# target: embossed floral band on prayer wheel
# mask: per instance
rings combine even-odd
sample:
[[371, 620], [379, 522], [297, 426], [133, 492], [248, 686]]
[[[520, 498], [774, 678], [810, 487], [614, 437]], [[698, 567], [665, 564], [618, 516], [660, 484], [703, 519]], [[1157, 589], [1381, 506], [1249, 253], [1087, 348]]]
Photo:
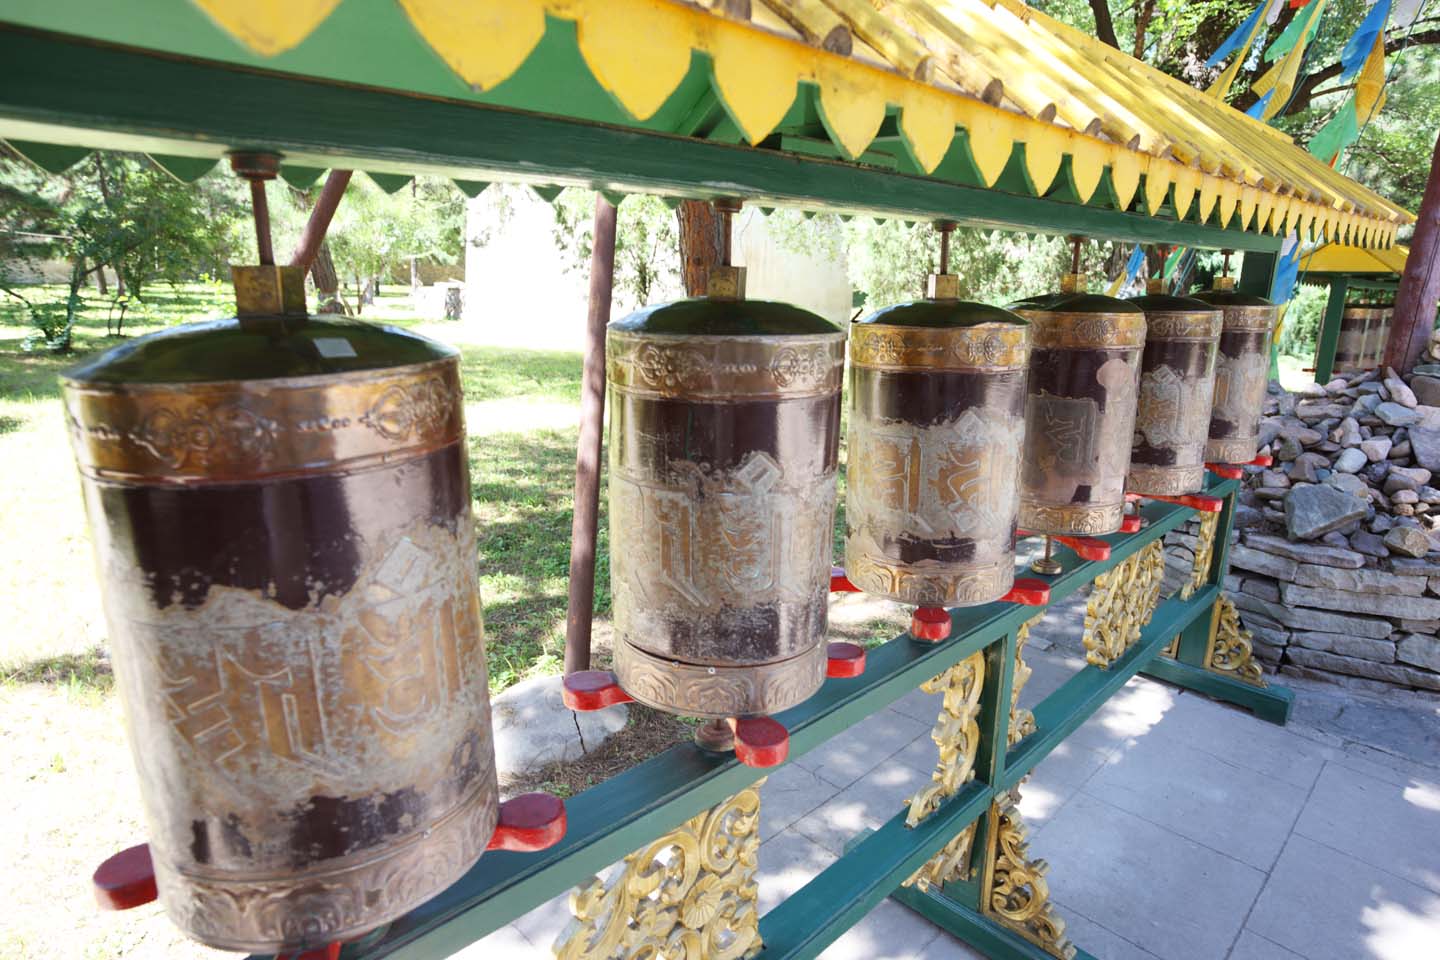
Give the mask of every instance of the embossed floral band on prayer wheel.
[[1373, 344], [1378, 334], [1378, 325], [1372, 322], [1372, 311], [1369, 306], [1356, 303], [1346, 305], [1342, 313], [1334, 361], [1334, 373], [1339, 374], [1351, 374], [1369, 366]]
[[239, 319], [187, 325], [140, 338], [66, 374], [65, 400], [97, 552], [117, 673], [144, 799], [159, 895], [172, 919], [190, 935], [219, 948], [274, 953], [352, 939], [420, 905], [460, 877], [480, 857], [497, 823], [497, 796], [456, 352], [400, 330], [304, 314], [302, 269], [269, 267], [236, 268]]
[[[1023, 441], [1026, 368], [1030, 349], [1027, 322], [1008, 310], [954, 299], [953, 294], [884, 309], [852, 327], [846, 526], [846, 573], [862, 591], [921, 606], [961, 606], [988, 603], [1006, 594], [1013, 584], [1017, 495], [1015, 480]], [[942, 273], [932, 278], [938, 287], [956, 278]]]
[[1151, 281], [1149, 293], [1129, 301], [1144, 309], [1147, 329], [1142, 361], [1133, 446], [1126, 488], [1128, 492], [1154, 496], [1178, 496], [1199, 491], [1205, 483], [1205, 453], [1213, 394], [1217, 347], [1223, 316], [1220, 310], [1192, 298], [1162, 293], [1162, 281]]
[[1016, 304], [1013, 309], [1030, 321], [1032, 346], [1027, 391], [1026, 430], [1020, 487], [1019, 526], [1028, 531], [1053, 535], [1113, 533], [1121, 527], [1125, 501], [1125, 483], [1133, 438], [1140, 359], [1147, 332], [1143, 310], [1124, 300], [1079, 292], [1083, 278], [1073, 273], [1065, 278], [1065, 293]]
[[1271, 338], [1279, 308], [1266, 299], [1235, 290], [1233, 277], [1217, 277], [1214, 289], [1196, 294], [1195, 298], [1223, 310], [1224, 317], [1218, 352], [1213, 405], [1205, 459], [1217, 463], [1250, 463], [1259, 451], [1259, 428], [1269, 376]]
[[611, 324], [607, 339], [611, 426], [610, 469], [611, 576], [615, 626], [615, 673], [622, 688], [637, 700], [669, 712], [716, 718], [774, 714], [806, 699], [819, 688], [826, 674], [827, 605], [831, 564], [844, 334], [825, 319], [786, 304], [743, 300], [743, 274], [728, 265], [722, 269], [733, 282], [727, 297], [713, 296], [653, 307]]

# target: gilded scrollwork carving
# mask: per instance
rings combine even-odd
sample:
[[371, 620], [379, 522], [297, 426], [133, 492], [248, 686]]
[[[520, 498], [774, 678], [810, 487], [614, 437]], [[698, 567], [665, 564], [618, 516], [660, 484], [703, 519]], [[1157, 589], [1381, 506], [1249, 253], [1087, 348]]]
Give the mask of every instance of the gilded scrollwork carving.
[[1206, 513], [1201, 515], [1194, 554], [1194, 562], [1189, 580], [1182, 586], [1179, 594], [1181, 599], [1189, 600], [1207, 581], [1214, 556], [1214, 545], [1219, 523], [1219, 513]]
[[1253, 658], [1253, 636], [1240, 625], [1237, 609], [1222, 593], [1218, 600], [1205, 662], [1206, 669], [1258, 687], [1266, 686], [1259, 663]]
[[1013, 745], [1037, 730], [1033, 712], [1027, 709], [1022, 710], [1018, 707], [1020, 692], [1031, 676], [1032, 670], [1024, 660], [1023, 653], [1031, 628], [1043, 618], [1045, 614], [1041, 613], [1025, 623], [1017, 630], [1015, 660], [1013, 675], [1008, 731], [1008, 744]]
[[1164, 573], [1164, 549], [1157, 539], [1107, 572], [1096, 577], [1087, 607], [1083, 638], [1088, 663], [1104, 668], [1124, 654], [1127, 649], [1139, 639], [1142, 628], [1148, 623], [1158, 603], [1161, 583]]
[[1018, 811], [1018, 791], [1012, 790], [999, 796], [990, 809], [986, 854], [981, 886], [981, 908], [987, 916], [1024, 937], [1060, 960], [1073, 960], [1077, 950], [1065, 935], [1065, 922], [1055, 914], [1045, 878], [1050, 865], [1043, 859], [1029, 859], [1027, 829]]
[[762, 947], [758, 926], [758, 887], [756, 875], [759, 839], [759, 781], [625, 858], [621, 867], [607, 883], [596, 877], [571, 892], [572, 920], [553, 945], [557, 960], [655, 960], [674, 957], [689, 960], [738, 960], [756, 953]]
[[[920, 686], [923, 691], [942, 694], [942, 708], [931, 735], [938, 748], [938, 761], [930, 783], [908, 801], [907, 826], [914, 827], [932, 814], [974, 776], [974, 764], [980, 737], [978, 722], [979, 700], [985, 673], [983, 653], [978, 651]], [[970, 824], [963, 829], [935, 856], [903, 883], [924, 890], [967, 876], [974, 825]]]

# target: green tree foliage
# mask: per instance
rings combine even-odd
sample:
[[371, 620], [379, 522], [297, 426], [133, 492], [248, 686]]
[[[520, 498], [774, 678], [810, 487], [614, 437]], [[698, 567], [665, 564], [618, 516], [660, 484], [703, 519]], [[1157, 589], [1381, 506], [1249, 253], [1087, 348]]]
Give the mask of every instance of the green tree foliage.
[[[639, 306], [647, 305], [658, 295], [667, 295], [680, 287], [679, 240], [676, 216], [659, 198], [646, 195], [631, 195], [626, 197], [617, 209], [615, 258], [613, 286], [629, 303]], [[588, 273], [593, 241], [593, 223], [596, 195], [594, 191], [569, 188], [562, 192], [552, 205], [555, 217], [554, 238], [570, 269]]]

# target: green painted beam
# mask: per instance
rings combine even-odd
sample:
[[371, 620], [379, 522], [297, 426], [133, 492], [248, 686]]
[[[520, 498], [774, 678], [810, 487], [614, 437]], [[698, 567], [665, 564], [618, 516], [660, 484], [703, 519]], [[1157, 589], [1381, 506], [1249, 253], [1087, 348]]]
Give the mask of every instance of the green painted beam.
[[[992, 960], [1054, 960], [1053, 956], [1029, 941], [943, 893], [933, 889], [925, 893], [913, 888], [899, 888], [892, 895], [896, 900], [977, 949]], [[1076, 946], [1075, 960], [1097, 960], [1093, 955]]]
[[1156, 678], [1248, 709], [1261, 719], [1282, 726], [1287, 722], [1293, 706], [1294, 694], [1289, 688], [1272, 684], [1263, 688], [1254, 686], [1191, 664], [1164, 657], [1155, 657], [1143, 668], [1146, 674]]
[[1351, 280], [1342, 274], [1330, 281], [1326, 307], [1322, 315], [1321, 326], [1317, 340], [1314, 378], [1317, 383], [1325, 384], [1333, 377], [1335, 356], [1338, 346], [1341, 321], [1347, 294]]
[[760, 205], [796, 205], [910, 219], [950, 218], [972, 225], [1046, 233], [1082, 233], [1096, 238], [1264, 251], [1278, 249], [1279, 238], [980, 188], [853, 163], [548, 116], [459, 101], [414, 96], [203, 61], [170, 59], [0, 26], [0, 137], [69, 145], [213, 158], [234, 147], [277, 149], [296, 165], [410, 175], [423, 172], [465, 180], [507, 179], [679, 196], [741, 195]]

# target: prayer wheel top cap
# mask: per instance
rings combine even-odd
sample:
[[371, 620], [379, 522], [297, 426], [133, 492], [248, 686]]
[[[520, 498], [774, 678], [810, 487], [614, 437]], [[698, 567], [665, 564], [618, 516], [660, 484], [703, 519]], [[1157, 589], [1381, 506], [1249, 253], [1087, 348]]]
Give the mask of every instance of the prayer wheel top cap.
[[844, 336], [838, 326], [820, 316], [790, 304], [770, 301], [692, 298], [646, 308], [610, 323], [609, 329], [616, 332], [663, 335], [728, 336], [810, 336], [830, 334]]
[[1228, 289], [1216, 286], [1217, 288], [1196, 293], [1194, 298], [1214, 307], [1265, 307], [1274, 306], [1271, 300], [1231, 288]]
[[883, 308], [857, 322], [857, 324], [879, 324], [904, 327], [937, 328], [961, 328], [993, 323], [1027, 326], [1029, 322], [1011, 310], [979, 302], [952, 300], [920, 300]]
[[1055, 313], [1078, 314], [1090, 313], [1099, 314], [1142, 314], [1144, 310], [1133, 302], [1099, 294], [1079, 292], [1062, 294], [1050, 300], [1048, 304], [1031, 308]]
[[311, 317], [301, 316], [234, 318], [191, 323], [139, 337], [65, 372], [64, 378], [76, 383], [107, 384], [165, 383], [170, 384], [272, 379], [331, 375], [346, 372], [393, 368], [455, 357], [457, 351], [441, 343], [401, 329], [337, 317]]
[[1193, 297], [1162, 293], [1151, 293], [1130, 298], [1129, 302], [1134, 303], [1147, 313], [1154, 312], [1176, 313], [1183, 312], [1197, 312], [1214, 313], [1219, 308], [1215, 305]]

